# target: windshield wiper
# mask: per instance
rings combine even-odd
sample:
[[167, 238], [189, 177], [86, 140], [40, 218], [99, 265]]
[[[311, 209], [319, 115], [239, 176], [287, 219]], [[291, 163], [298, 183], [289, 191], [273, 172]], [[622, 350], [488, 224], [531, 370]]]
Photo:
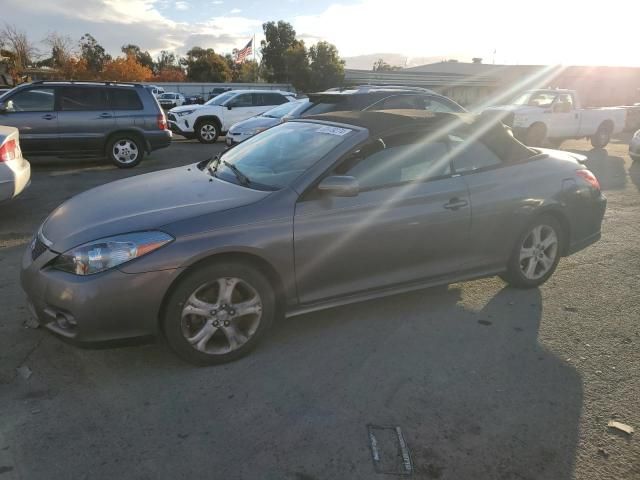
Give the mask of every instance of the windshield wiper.
[[249, 185], [251, 182], [249, 178], [243, 173], [234, 165], [226, 161], [223, 161], [223, 164], [229, 168], [234, 174], [238, 180], [242, 185]]
[[219, 154], [209, 161], [209, 163], [206, 168], [211, 171], [211, 172], [215, 177], [215, 174], [218, 168], [220, 161], [221, 155]]

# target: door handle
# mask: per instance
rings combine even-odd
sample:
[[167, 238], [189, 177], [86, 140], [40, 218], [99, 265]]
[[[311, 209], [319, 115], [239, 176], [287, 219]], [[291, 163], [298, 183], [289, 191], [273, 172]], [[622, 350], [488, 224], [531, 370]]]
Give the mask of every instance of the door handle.
[[99, 118], [111, 118], [112, 116], [112, 114], [108, 113], [103, 113], [99, 115]]
[[469, 203], [465, 200], [461, 200], [458, 198], [453, 198], [448, 202], [442, 206], [446, 209], [453, 210], [457, 210], [461, 208], [466, 207]]
[[51, 120], [56, 118], [57, 117], [53, 114], [46, 114], [41, 117], [46, 120]]

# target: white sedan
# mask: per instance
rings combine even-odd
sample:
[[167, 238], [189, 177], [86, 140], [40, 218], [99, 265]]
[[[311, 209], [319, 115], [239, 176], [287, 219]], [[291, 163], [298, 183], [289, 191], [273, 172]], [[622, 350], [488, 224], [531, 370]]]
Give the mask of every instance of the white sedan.
[[27, 187], [30, 182], [30, 165], [28, 161], [23, 158], [19, 142], [19, 136], [18, 129], [12, 127], [0, 126], [0, 201], [10, 200], [18, 195]]

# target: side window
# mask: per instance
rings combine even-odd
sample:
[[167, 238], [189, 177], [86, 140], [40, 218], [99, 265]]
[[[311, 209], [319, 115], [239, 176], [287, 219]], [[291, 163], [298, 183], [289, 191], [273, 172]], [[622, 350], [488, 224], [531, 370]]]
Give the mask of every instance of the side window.
[[6, 102], [7, 111], [12, 112], [49, 112], [54, 110], [54, 103], [55, 96], [54, 89], [50, 88], [37, 88], [35, 89], [23, 90], [10, 97]]
[[336, 174], [353, 176], [358, 180], [362, 189], [374, 189], [405, 182], [420, 181], [446, 176], [451, 174], [447, 143], [443, 141], [424, 142], [424, 134], [400, 134], [378, 140], [378, 144], [374, 148], [374, 152], [363, 157], [347, 160], [337, 168]]
[[435, 112], [459, 112], [459, 109], [454, 107], [454, 106], [447, 103], [431, 97], [425, 97], [425, 109]]
[[228, 105], [234, 107], [249, 107], [253, 106], [252, 94], [247, 93], [245, 94], [240, 94], [236, 96], [230, 101]]
[[455, 172], [467, 172], [498, 165], [502, 163], [499, 157], [490, 150], [489, 148], [479, 141], [475, 140], [466, 140], [456, 135], [450, 134], [449, 138], [451, 146], [451, 151], [453, 167]]
[[554, 111], [561, 113], [570, 113], [573, 109], [573, 100], [571, 95], [567, 94], [562, 94], [557, 96], [556, 102], [554, 105]]
[[59, 103], [61, 111], [97, 111], [104, 110], [109, 108], [104, 88], [80, 87], [64, 87], [59, 89]]
[[267, 105], [280, 105], [288, 102], [288, 101], [283, 95], [275, 93], [270, 93], [265, 95], [267, 98]]
[[143, 106], [138, 94], [135, 90], [127, 88], [110, 88], [108, 92], [112, 109], [117, 110], [142, 110]]
[[406, 109], [428, 110], [435, 112], [454, 112], [459, 111], [452, 106], [435, 98], [423, 95], [397, 95], [385, 99], [371, 107], [372, 110]]

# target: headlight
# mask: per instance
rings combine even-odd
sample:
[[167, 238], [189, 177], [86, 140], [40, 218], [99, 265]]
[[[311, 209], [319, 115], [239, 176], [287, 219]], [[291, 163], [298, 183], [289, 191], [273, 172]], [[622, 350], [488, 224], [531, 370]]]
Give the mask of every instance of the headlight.
[[173, 112], [177, 115], [181, 117], [184, 116], [192, 114], [195, 110], [185, 110], [187, 111]]
[[250, 132], [253, 135], [255, 135], [261, 132], [266, 130], [268, 128], [266, 127], [259, 127], [257, 128], [256, 128]]
[[640, 130], [636, 131], [633, 137], [635, 139], [640, 139]]
[[110, 269], [147, 254], [174, 240], [173, 237], [163, 232], [153, 231], [126, 234], [100, 239], [74, 248], [62, 254], [55, 259], [52, 265], [56, 269], [79, 275], [90, 275]]

